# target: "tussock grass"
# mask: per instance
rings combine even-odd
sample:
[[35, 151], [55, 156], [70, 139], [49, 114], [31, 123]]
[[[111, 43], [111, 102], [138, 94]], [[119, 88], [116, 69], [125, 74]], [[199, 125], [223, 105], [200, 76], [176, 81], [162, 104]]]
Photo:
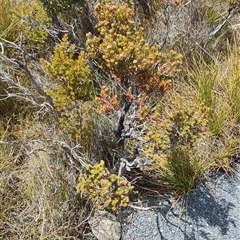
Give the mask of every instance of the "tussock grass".
[[[185, 81], [178, 82], [172, 91], [166, 93], [162, 100], [163, 110], [162, 117], [168, 118], [179, 112], [185, 111], [186, 114], [192, 111], [195, 113], [191, 117], [184, 120], [185, 124], [190, 126], [193, 119], [196, 118], [202, 126], [197, 131], [191, 133], [192, 138], [189, 143], [187, 140], [184, 144], [175, 146], [170, 150], [163, 171], [159, 173], [164, 176], [170, 186], [181, 195], [185, 195], [194, 189], [196, 183], [207, 176], [209, 172], [218, 171], [223, 171], [228, 174], [235, 172], [235, 166], [234, 162], [239, 156], [240, 151], [239, 140], [240, 135], [239, 128], [239, 113], [240, 95], [238, 94], [240, 90], [239, 73], [239, 51], [236, 45], [232, 46], [229, 45], [227, 56], [223, 59], [221, 55], [217, 57], [210, 63], [206, 62], [200, 55], [193, 60], [193, 64], [188, 70], [188, 75]], [[180, 131], [175, 136], [185, 134]]]
[[194, 70], [190, 73], [191, 82], [196, 90], [198, 100], [202, 105], [208, 109], [208, 118], [210, 130], [211, 130], [213, 135], [221, 134], [224, 129], [224, 125], [227, 125], [227, 129], [232, 127], [239, 122], [239, 107], [240, 101], [239, 90], [240, 86], [239, 77], [239, 53], [236, 46], [232, 46], [228, 51], [227, 59], [223, 60], [219, 59], [215, 59], [212, 63], [208, 64], [200, 59], [200, 61], [195, 59], [195, 64]]
[[[75, 189], [76, 181], [78, 175], [76, 170], [60, 147], [52, 145], [46, 140], [51, 136], [56, 136], [54, 131], [50, 132], [49, 126], [35, 122], [31, 119], [19, 119], [19, 125], [16, 124], [4, 130], [1, 124], [0, 165], [0, 239], [81, 239], [85, 231], [85, 220], [88, 215], [88, 203], [80, 198]], [[12, 141], [11, 134], [14, 134], [15, 141]]]
[[178, 147], [172, 151], [169, 155], [167, 159], [166, 169], [162, 173], [164, 177], [168, 180], [168, 187], [173, 189], [176, 194], [182, 196], [186, 196], [187, 194], [195, 189], [196, 184], [198, 184], [203, 177], [205, 173], [211, 166], [211, 164], [203, 161], [199, 159], [189, 151], [183, 147]]

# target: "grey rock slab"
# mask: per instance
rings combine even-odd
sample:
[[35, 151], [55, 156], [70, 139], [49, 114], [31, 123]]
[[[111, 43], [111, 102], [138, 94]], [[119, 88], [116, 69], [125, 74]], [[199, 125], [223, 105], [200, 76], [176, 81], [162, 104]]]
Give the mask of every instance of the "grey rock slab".
[[184, 201], [178, 201], [175, 205], [173, 200], [163, 201], [159, 201], [152, 210], [143, 211], [139, 210], [133, 210], [127, 221], [123, 226], [122, 237], [123, 240], [193, 240], [240, 240], [240, 180], [238, 176], [231, 177], [233, 176], [219, 175], [211, 178], [211, 180], [198, 185], [195, 191], [191, 192]]
[[97, 211], [91, 219], [90, 218], [89, 224], [94, 235], [98, 240], [119, 240], [121, 237], [121, 225], [120, 223], [114, 215], [106, 211]]

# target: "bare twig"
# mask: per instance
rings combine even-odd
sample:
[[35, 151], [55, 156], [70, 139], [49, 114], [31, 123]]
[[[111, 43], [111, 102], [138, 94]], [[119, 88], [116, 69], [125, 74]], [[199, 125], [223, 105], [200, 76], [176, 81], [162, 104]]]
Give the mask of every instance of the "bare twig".
[[143, 211], [147, 211], [156, 209], [160, 208], [160, 206], [156, 206], [146, 207], [142, 207], [130, 204], [128, 206], [134, 209]]
[[79, 164], [80, 163], [82, 167], [86, 167], [87, 165], [87, 164], [84, 160], [83, 161], [84, 157], [79, 155], [74, 149], [75, 148], [72, 148], [66, 143], [62, 141], [54, 140], [47, 140], [52, 142], [53, 142], [53, 143], [58, 145], [62, 147], [62, 149], [66, 151], [71, 157], [72, 160], [77, 164]]
[[54, 108], [54, 106], [51, 98], [45, 92], [37, 82], [35, 78], [31, 72], [28, 67], [27, 61], [27, 57], [31, 57], [31, 55], [26, 52], [26, 51], [16, 44], [0, 37], [0, 39], [3, 43], [4, 42], [12, 47], [21, 53], [23, 62], [20, 62], [19, 60], [12, 58], [7, 57], [4, 53], [4, 50], [2, 42], [1, 44], [1, 48], [2, 50], [0, 54], [0, 58], [18, 68], [22, 70], [26, 75], [31, 82], [32, 84], [39, 94], [45, 98], [46, 98], [47, 102]]
[[221, 30], [228, 21], [233, 15], [234, 14], [234, 10], [233, 8], [229, 8], [228, 14], [225, 19], [221, 24], [216, 27], [216, 29], [209, 34], [211, 37], [215, 35], [220, 31], [221, 31]]

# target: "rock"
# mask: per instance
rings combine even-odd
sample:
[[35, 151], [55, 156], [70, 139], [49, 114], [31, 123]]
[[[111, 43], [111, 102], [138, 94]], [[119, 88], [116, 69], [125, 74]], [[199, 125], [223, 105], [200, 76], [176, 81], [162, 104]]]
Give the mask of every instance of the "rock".
[[120, 222], [117, 221], [116, 217], [112, 214], [106, 211], [97, 211], [91, 219], [90, 218], [89, 224], [91, 228], [92, 232], [98, 240], [119, 240], [121, 237], [121, 226]]

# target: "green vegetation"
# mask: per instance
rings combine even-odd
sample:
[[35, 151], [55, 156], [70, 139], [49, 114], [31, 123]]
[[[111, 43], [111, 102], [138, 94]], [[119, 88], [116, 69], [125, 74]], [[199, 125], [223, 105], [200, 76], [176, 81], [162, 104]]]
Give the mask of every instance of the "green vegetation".
[[102, 3], [97, 4], [95, 11], [99, 21], [97, 27], [99, 34], [93, 37], [92, 34], [88, 34], [87, 45], [87, 50], [90, 57], [97, 61], [104, 71], [110, 72], [114, 81], [119, 81], [123, 88], [126, 89], [131, 88], [136, 91], [141, 90], [146, 93], [155, 92], [164, 92], [171, 83], [171, 79], [178, 70], [178, 68], [181, 63], [181, 56], [171, 50], [168, 55], [158, 51], [158, 46], [154, 45], [150, 46], [144, 38], [144, 27], [137, 27], [134, 21], [134, 8], [130, 7], [126, 4], [122, 5], [113, 5], [110, 1], [104, 4]]
[[54, 105], [59, 114], [59, 122], [61, 126], [69, 135], [71, 139], [76, 139], [81, 138], [87, 123], [91, 126], [91, 121], [87, 115], [91, 109], [91, 103], [88, 102], [93, 98], [93, 90], [92, 75], [89, 68], [87, 56], [84, 51], [81, 51], [76, 60], [74, 57], [75, 46], [69, 44], [67, 35], [64, 35], [61, 44], [54, 48], [54, 52], [49, 63], [43, 60], [41, 62], [46, 69], [50, 78], [53, 80], [53, 84], [50, 89], [45, 90], [49, 94], [53, 100]]
[[78, 179], [77, 192], [84, 196], [86, 198], [90, 198], [94, 202], [94, 206], [98, 209], [102, 210], [102, 208], [111, 211], [115, 211], [123, 207], [127, 207], [129, 200], [129, 195], [133, 193], [133, 187], [127, 180], [122, 177], [110, 173], [108, 169], [104, 167], [104, 161], [101, 160], [100, 163], [93, 166], [92, 165], [88, 165], [85, 170], [85, 173], [81, 174]]
[[184, 197], [212, 172], [221, 170], [228, 174], [235, 173], [235, 161], [240, 155], [239, 138], [240, 110], [240, 59], [239, 48], [240, 36], [236, 30], [240, 9], [238, 2], [231, 1], [218, 4], [218, 0], [198, 1], [187, 1], [155, 0], [146, 6], [143, 1], [105, 0], [97, 1], [77, 1], [1, 0], [0, 11], [0, 166], [0, 239], [82, 239], [89, 231], [87, 220], [94, 212], [104, 209], [117, 214], [129, 205], [131, 197], [138, 191], [152, 190], [168, 197]]

